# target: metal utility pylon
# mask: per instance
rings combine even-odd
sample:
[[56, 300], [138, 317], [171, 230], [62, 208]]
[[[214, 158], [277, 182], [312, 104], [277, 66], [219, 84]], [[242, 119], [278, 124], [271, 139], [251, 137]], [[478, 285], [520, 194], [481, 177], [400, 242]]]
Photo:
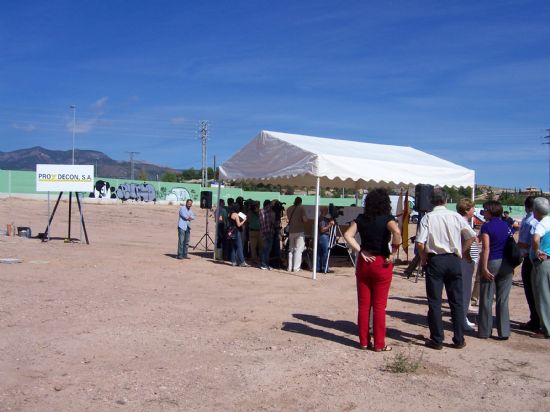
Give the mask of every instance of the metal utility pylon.
[[140, 152], [130, 151], [128, 152], [130, 156], [131, 172], [130, 178], [131, 180], [135, 180], [134, 167], [134, 155], [139, 154], [140, 154]]
[[202, 147], [202, 187], [207, 187], [208, 178], [207, 167], [207, 150], [208, 128], [208, 121], [200, 121], [200, 131]]
[[542, 143], [548, 145], [549, 149], [549, 168], [548, 172], [549, 174], [548, 176], [549, 180], [548, 184], [549, 182], [548, 190], [550, 194], [550, 129], [546, 129], [546, 130], [548, 133], [549, 134], [543, 137], [548, 140], [546, 141], [548, 142]]

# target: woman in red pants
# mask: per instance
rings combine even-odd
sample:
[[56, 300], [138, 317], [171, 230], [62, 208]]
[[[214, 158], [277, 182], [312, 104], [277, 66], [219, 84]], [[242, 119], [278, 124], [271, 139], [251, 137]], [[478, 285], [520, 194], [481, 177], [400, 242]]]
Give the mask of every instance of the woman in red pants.
[[[372, 349], [377, 352], [392, 350], [390, 346], [385, 345], [385, 338], [386, 326], [385, 313], [390, 285], [392, 280], [393, 264], [393, 257], [401, 243], [401, 235], [395, 218], [391, 213], [391, 202], [386, 189], [376, 189], [369, 192], [365, 200], [364, 211], [351, 224], [344, 237], [347, 242], [357, 254], [356, 271], [356, 276], [358, 300], [358, 321], [360, 349]], [[374, 346], [370, 344], [369, 325], [369, 319], [371, 306], [373, 310], [373, 322]], [[355, 239], [356, 232], [360, 234], [361, 246]]]

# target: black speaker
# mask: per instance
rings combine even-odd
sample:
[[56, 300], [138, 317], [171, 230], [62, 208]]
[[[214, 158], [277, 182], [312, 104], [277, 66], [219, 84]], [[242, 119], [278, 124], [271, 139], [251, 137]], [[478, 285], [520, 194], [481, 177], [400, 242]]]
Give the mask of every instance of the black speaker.
[[433, 207], [431, 202], [431, 198], [433, 193], [434, 187], [433, 185], [425, 184], [417, 184], [415, 187], [415, 205], [414, 210], [421, 212], [428, 212], [432, 211]]
[[201, 191], [200, 194], [200, 208], [203, 209], [211, 209], [212, 207], [212, 192], [210, 191]]

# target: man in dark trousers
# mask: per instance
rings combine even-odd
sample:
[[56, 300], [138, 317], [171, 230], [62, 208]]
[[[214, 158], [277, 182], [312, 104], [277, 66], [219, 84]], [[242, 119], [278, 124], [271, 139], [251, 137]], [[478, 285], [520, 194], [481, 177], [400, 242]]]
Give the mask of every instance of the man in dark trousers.
[[418, 234], [416, 238], [416, 244], [421, 257], [422, 266], [427, 265], [426, 284], [426, 289], [428, 301], [428, 323], [430, 331], [430, 338], [426, 343], [427, 347], [438, 350], [442, 349], [444, 337], [441, 307], [443, 286], [445, 287], [451, 311], [454, 335], [453, 340], [453, 348], [462, 349], [466, 344], [464, 337], [464, 316], [461, 264], [461, 259], [464, 253], [468, 250], [476, 235], [474, 231], [460, 214], [446, 208], [447, 197], [445, 192], [439, 188], [435, 188], [430, 201], [434, 207], [433, 211], [425, 215], [421, 220]]
[[524, 258], [522, 265], [521, 272], [525, 295], [529, 307], [530, 315], [529, 321], [520, 326], [521, 329], [536, 332], [538, 332], [540, 328], [540, 320], [538, 315], [536, 309], [531, 276], [533, 265], [529, 255], [529, 249], [531, 248], [532, 238], [531, 231], [532, 227], [536, 226], [537, 221], [533, 215], [533, 205], [535, 196], [528, 196], [524, 203], [526, 215], [523, 219], [520, 226], [519, 233], [518, 245], [522, 251]]
[[178, 230], [178, 240], [177, 259], [191, 259], [188, 255], [188, 246], [190, 238], [190, 231], [191, 229], [190, 222], [195, 219], [195, 216], [191, 209], [193, 201], [191, 199], [187, 199], [185, 206], [182, 206], [179, 211]]
[[270, 261], [270, 257], [273, 241], [273, 234], [275, 230], [275, 214], [272, 209], [271, 201], [265, 199], [262, 208], [259, 213], [260, 230], [263, 242], [263, 246], [261, 256], [261, 263], [260, 268], [263, 270], [271, 270]]

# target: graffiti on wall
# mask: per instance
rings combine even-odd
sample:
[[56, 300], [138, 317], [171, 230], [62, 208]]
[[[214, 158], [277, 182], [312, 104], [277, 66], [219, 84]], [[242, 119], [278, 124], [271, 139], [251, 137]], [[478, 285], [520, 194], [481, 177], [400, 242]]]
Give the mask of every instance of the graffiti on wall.
[[94, 191], [89, 194], [89, 198], [116, 198], [115, 189], [111, 186], [109, 182], [102, 180], [98, 180], [94, 186]]
[[170, 192], [166, 195], [166, 200], [169, 201], [184, 201], [188, 199], [192, 199], [191, 195], [187, 189], [182, 187], [177, 187], [179, 188], [172, 188]]
[[156, 201], [156, 192], [154, 188], [151, 184], [145, 183], [141, 184], [127, 183], [119, 185], [116, 191], [116, 197], [123, 201], [130, 200], [143, 201], [145, 202]]
[[123, 201], [131, 200], [147, 202], [156, 202], [156, 190], [152, 185], [144, 182], [143, 184], [127, 183], [120, 184], [116, 190], [111, 186], [109, 182], [101, 180], [98, 180], [94, 187], [94, 192], [90, 193], [89, 197], [94, 198], [117, 198]]

